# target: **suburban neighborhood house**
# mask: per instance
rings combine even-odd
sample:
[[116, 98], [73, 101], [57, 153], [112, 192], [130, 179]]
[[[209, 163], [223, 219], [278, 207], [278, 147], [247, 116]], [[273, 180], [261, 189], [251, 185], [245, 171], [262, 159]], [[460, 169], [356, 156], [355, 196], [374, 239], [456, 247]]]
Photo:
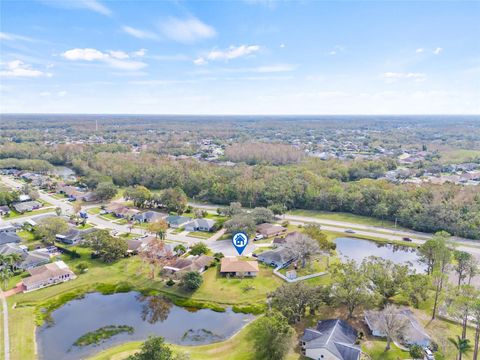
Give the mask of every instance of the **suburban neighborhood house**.
[[329, 320], [319, 321], [315, 329], [306, 328], [300, 344], [303, 355], [310, 359], [321, 360], [360, 360], [361, 350], [355, 343], [357, 338], [357, 332], [349, 324], [342, 320], [338, 319], [333, 319]]
[[242, 277], [253, 277], [258, 275], [259, 271], [258, 261], [246, 261], [239, 259], [236, 257], [225, 257], [221, 259], [221, 266], [220, 273], [224, 275], [230, 275]]
[[13, 203], [12, 205], [15, 210], [19, 213], [23, 213], [31, 211], [38, 209], [42, 207], [41, 203], [37, 201], [24, 201], [26, 202], [21, 202]]
[[282, 268], [286, 267], [295, 261], [295, 257], [289, 249], [282, 247], [276, 249], [270, 250], [263, 252], [258, 255], [258, 260], [266, 264], [266, 265], [273, 266], [278, 268]]
[[179, 258], [169, 265], [163, 268], [163, 274], [167, 276], [171, 275], [179, 280], [186, 272], [192, 271], [196, 271], [202, 273], [211, 265], [214, 259], [210, 256], [204, 255], [200, 255], [198, 256], [192, 256], [185, 258]]
[[186, 224], [185, 225], [185, 230], [190, 232], [195, 231], [203, 231], [208, 232], [212, 231], [213, 228], [215, 224], [215, 221], [211, 219], [207, 219], [201, 218], [199, 219], [195, 219]]
[[41, 288], [59, 283], [65, 282], [76, 278], [76, 276], [63, 261], [56, 261], [58, 262], [51, 263], [38, 267], [28, 270], [30, 276], [22, 280], [22, 285], [24, 286], [25, 292], [36, 290]]
[[[428, 347], [431, 343], [431, 338], [417, 320], [412, 311], [405, 307], [398, 308], [397, 316], [404, 319], [406, 326], [400, 339], [395, 339], [406, 346], [417, 345], [424, 347]], [[382, 337], [387, 337], [381, 326], [380, 311], [369, 310], [365, 312], [365, 321], [371, 331], [373, 336]]]
[[141, 223], [152, 223], [157, 221], [164, 220], [167, 218], [168, 214], [160, 212], [152, 211], [144, 211], [146, 212], [139, 213], [135, 215], [134, 215], [133, 219]]
[[276, 224], [264, 223], [262, 224], [257, 225], [256, 229], [257, 233], [265, 237], [266, 238], [274, 236], [279, 236], [286, 233], [287, 229], [287, 228], [281, 226]]
[[189, 222], [191, 221], [191, 218], [187, 217], [174, 215], [171, 215], [166, 218], [167, 224], [168, 222], [169, 227], [174, 228], [180, 228], [184, 226]]

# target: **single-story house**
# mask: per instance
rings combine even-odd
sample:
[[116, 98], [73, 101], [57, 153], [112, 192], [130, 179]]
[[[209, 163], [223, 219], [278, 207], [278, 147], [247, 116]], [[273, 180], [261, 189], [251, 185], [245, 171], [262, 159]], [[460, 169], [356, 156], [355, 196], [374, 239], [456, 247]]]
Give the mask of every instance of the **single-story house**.
[[259, 267], [257, 261], [247, 261], [241, 260], [236, 257], [225, 257], [221, 259], [221, 266], [220, 273], [224, 275], [230, 274], [236, 276], [243, 276], [252, 277], [256, 276], [259, 272]]
[[[415, 344], [424, 347], [431, 345], [431, 339], [417, 319], [411, 310], [405, 307], [399, 307], [398, 309], [397, 316], [403, 318], [406, 323], [406, 327], [402, 337], [396, 340], [405, 345], [410, 346]], [[365, 311], [365, 321], [371, 331], [373, 336], [382, 337], [387, 337], [381, 326], [381, 311], [368, 310], [370, 311]]]
[[16, 265], [17, 268], [26, 270], [27, 269], [33, 268], [50, 262], [50, 255], [47, 249], [40, 249], [29, 252], [26, 246], [15, 244], [17, 243], [9, 243], [0, 246], [0, 254], [5, 256], [12, 254], [17, 254], [22, 258]]
[[182, 216], [170, 215], [168, 216], [167, 216], [166, 220], [168, 224], [171, 228], [179, 228], [185, 225], [192, 220], [191, 218]]
[[25, 288], [25, 292], [36, 290], [41, 288], [59, 283], [65, 282], [76, 278], [76, 276], [63, 261], [56, 261], [56, 262], [47, 264], [28, 270], [30, 276], [22, 280], [22, 283]]
[[123, 211], [125, 209], [127, 209], [127, 207], [121, 203], [113, 202], [105, 206], [104, 210], [106, 213], [110, 213], [116, 215]]
[[[154, 243], [158, 244], [159, 239], [154, 236], [146, 236], [148, 237], [143, 237], [135, 240], [141, 242], [141, 243], [137, 248], [136, 252], [139, 253], [143, 251], [149, 251], [153, 249], [153, 245]], [[174, 250], [173, 251], [174, 245], [163, 242], [160, 248], [156, 249], [158, 258], [173, 258], [176, 254]]]
[[139, 213], [135, 215], [134, 215], [133, 219], [141, 223], [152, 223], [157, 221], [164, 220], [167, 218], [168, 214], [160, 212], [152, 211], [144, 211], [146, 212]]
[[318, 360], [324, 359], [327, 360], [359, 360], [361, 355], [361, 348], [355, 344], [357, 337], [357, 331], [344, 321], [339, 319], [331, 319], [329, 320], [319, 321], [316, 328], [306, 328], [300, 341], [300, 345], [303, 355], [308, 358]]
[[36, 209], [38, 209], [42, 207], [41, 203], [37, 201], [28, 201], [24, 202], [17, 202], [12, 204], [13, 207], [17, 212], [22, 213], [32, 211]]
[[92, 228], [87, 229], [83, 230], [80, 230], [72, 227], [65, 233], [61, 234], [57, 234], [56, 237], [57, 240], [69, 245], [76, 244], [84, 240], [85, 236], [92, 233], [96, 231], [98, 229]]
[[14, 232], [16, 231], [0, 231], [0, 245], [11, 243], [19, 243], [21, 242], [21, 238]]
[[0, 206], [0, 215], [8, 215], [10, 212], [10, 208], [6, 205], [2, 205], [4, 206]]
[[257, 255], [258, 260], [270, 266], [279, 267], [283, 268], [289, 265], [294, 261], [295, 261], [295, 257], [290, 250], [282, 247], [276, 249], [263, 252]]
[[263, 223], [256, 226], [256, 232], [262, 235], [266, 238], [274, 236], [279, 236], [285, 234], [287, 230], [288, 229], [279, 225], [267, 223]]
[[187, 272], [192, 271], [196, 271], [200, 273], [204, 272], [211, 264], [214, 260], [213, 257], [205, 255], [200, 255], [198, 256], [193, 256], [186, 258], [177, 258], [174, 262], [163, 268], [163, 273], [166, 275], [172, 275], [177, 278], [181, 278], [181, 276]]
[[188, 231], [201, 231], [210, 232], [213, 228], [215, 224], [215, 221], [211, 219], [199, 218], [201, 219], [195, 219], [186, 224], [185, 225], [185, 230]]

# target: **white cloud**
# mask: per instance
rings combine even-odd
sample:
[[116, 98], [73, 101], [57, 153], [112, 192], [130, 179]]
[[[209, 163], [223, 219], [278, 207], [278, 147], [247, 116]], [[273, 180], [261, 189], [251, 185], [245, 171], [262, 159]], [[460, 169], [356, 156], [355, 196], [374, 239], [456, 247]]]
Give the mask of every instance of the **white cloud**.
[[51, 73], [47, 73], [39, 70], [33, 69], [31, 65], [27, 64], [20, 60], [14, 60], [7, 63], [5, 68], [0, 72], [0, 76], [9, 77], [51, 77], [52, 75]]
[[141, 57], [145, 56], [145, 55], [147, 51], [147, 49], [143, 49], [143, 48], [139, 50], [132, 53], [133, 56], [136, 57]]
[[172, 17], [170, 17], [160, 24], [160, 28], [164, 36], [173, 40], [184, 43], [192, 43], [199, 40], [211, 38], [217, 35], [214, 28], [204, 23], [195, 17], [191, 17], [183, 19]]
[[424, 49], [422, 48], [417, 48], [415, 52], [418, 53], [423, 53], [424, 51]]
[[264, 73], [284, 72], [289, 72], [295, 70], [296, 66], [295, 65], [285, 64], [277, 64], [275, 65], [261, 66], [257, 68], [256, 69], [257, 72]]
[[281, 45], [280, 43], [280, 48], [285, 48], [286, 45], [282, 43]]
[[0, 33], [0, 40], [9, 41], [17, 41], [17, 40], [21, 41], [25, 41], [30, 42], [34, 41], [33, 39], [28, 37], [16, 34], [1, 32]]
[[158, 39], [158, 36], [154, 33], [149, 31], [143, 30], [142, 30], [128, 26], [123, 26], [122, 29], [124, 32], [134, 37], [141, 39], [149, 39], [154, 40]]
[[193, 61], [195, 64], [200, 65], [206, 64], [208, 60], [213, 61], [217, 61], [222, 60], [226, 61], [241, 57], [252, 55], [260, 50], [260, 45], [241, 45], [239, 46], [231, 46], [225, 50], [213, 50], [203, 57], [200, 57]]
[[96, 0], [72, 0], [68, 1], [64, 0], [41, 0], [44, 4], [55, 7], [70, 9], [84, 9], [92, 11], [106, 16], [112, 16], [112, 11], [107, 7], [98, 1]]
[[[138, 70], [147, 66], [146, 63], [130, 59], [130, 55], [123, 51], [114, 51], [104, 52], [91, 48], [76, 48], [65, 51], [62, 55], [65, 59], [72, 61], [98, 61], [103, 62], [114, 68], [125, 70]], [[141, 54], [145, 55], [145, 48], [133, 53], [133, 55], [138, 56]]]
[[405, 79], [409, 79], [417, 82], [421, 82], [426, 80], [426, 74], [422, 73], [415, 73], [409, 72], [411, 73], [390, 72], [386, 72], [381, 75], [385, 82], [390, 83], [396, 82], [396, 81]]
[[333, 49], [328, 52], [327, 54], [332, 56], [336, 55], [345, 51], [345, 47], [341, 45], [335, 45]]
[[443, 50], [443, 48], [439, 47], [438, 47], [432, 52], [436, 55], [439, 55]]

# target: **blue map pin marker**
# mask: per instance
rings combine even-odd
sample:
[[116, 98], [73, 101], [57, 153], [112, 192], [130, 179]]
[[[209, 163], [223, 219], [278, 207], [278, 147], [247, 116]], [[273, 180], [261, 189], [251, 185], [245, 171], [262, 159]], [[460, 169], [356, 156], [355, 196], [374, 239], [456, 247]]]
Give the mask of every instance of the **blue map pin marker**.
[[232, 243], [233, 245], [236, 249], [240, 256], [248, 244], [249, 240], [247, 235], [243, 232], [239, 232], [234, 235], [232, 239]]

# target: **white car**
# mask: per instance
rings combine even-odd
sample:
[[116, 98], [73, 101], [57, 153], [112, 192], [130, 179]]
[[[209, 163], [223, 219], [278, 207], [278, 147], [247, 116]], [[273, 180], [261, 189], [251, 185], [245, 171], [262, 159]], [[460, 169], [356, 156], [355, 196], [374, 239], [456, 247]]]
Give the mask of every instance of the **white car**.
[[429, 360], [435, 360], [435, 358], [431, 350], [427, 348], [425, 348], [424, 351], [425, 351], [426, 359]]
[[256, 241], [264, 239], [264, 236], [260, 234], [258, 234], [254, 237], [254, 241]]

